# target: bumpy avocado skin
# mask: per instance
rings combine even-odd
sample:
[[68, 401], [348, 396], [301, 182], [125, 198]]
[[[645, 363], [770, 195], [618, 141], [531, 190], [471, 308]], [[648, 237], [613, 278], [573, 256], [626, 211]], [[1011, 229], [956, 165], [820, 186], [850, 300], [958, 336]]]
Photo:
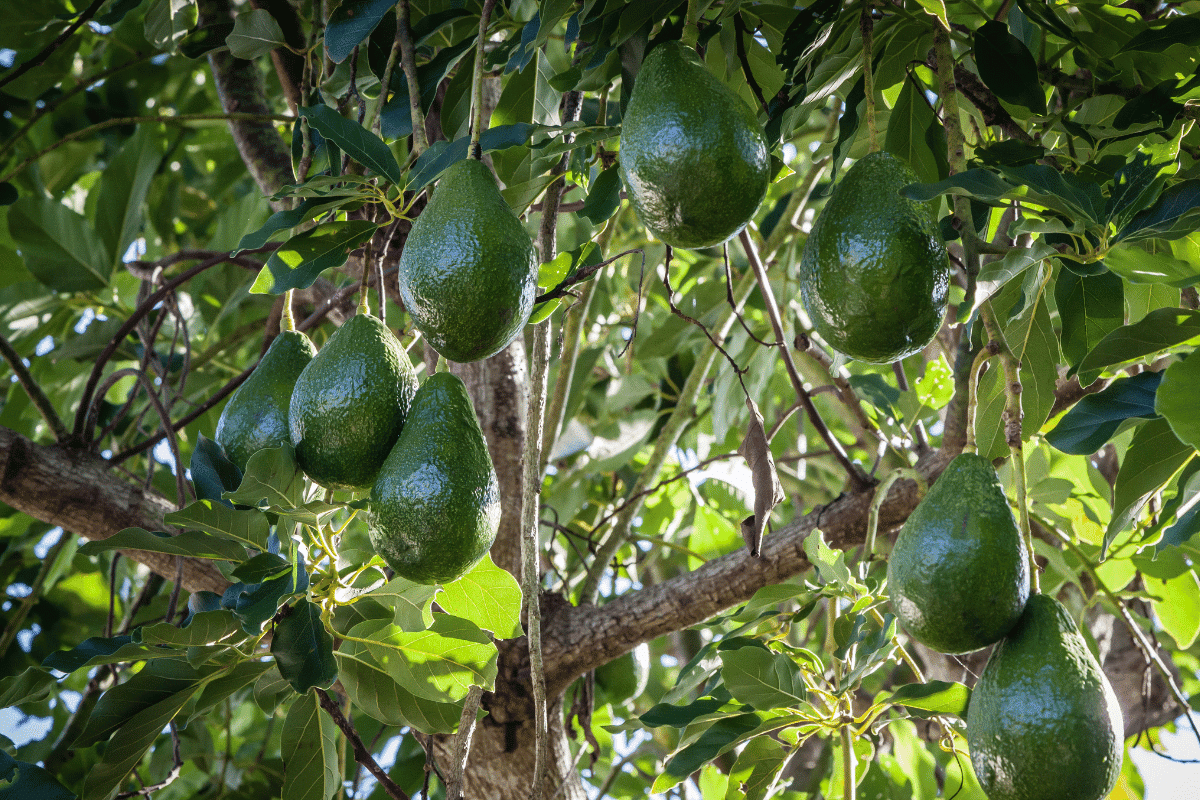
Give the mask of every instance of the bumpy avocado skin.
[[428, 204], [412, 226], [397, 269], [401, 297], [416, 326], [439, 353], [451, 361], [468, 362], [490, 357], [508, 345], [521, 331], [530, 317], [537, 288], [538, 260], [531, 239], [502, 196], [487, 166], [470, 158], [456, 163], [442, 176]]
[[361, 312], [337, 329], [297, 379], [289, 407], [290, 438], [299, 466], [312, 480], [328, 488], [361, 491], [369, 490], [404, 425], [418, 385], [415, 370], [395, 336], [379, 319]]
[[833, 347], [851, 358], [871, 363], [888, 363], [920, 351], [932, 340], [940, 327], [946, 303], [949, 277], [947, 255], [935, 218], [936, 204], [912, 201], [898, 194], [902, 186], [919, 181], [909, 166], [887, 152], [874, 152], [857, 161], [838, 184], [813, 226], [801, 257], [801, 298], [815, 330]]
[[991, 463], [980, 455], [965, 453], [955, 457], [901, 529], [888, 562], [888, 586], [894, 612], [907, 634], [923, 644], [943, 653], [966, 653], [999, 641], [1018, 621], [1031, 592], [1027, 555], [1015, 520]]
[[1102, 800], [1114, 787], [1122, 766], [1124, 731], [1122, 712], [1115, 694], [1066, 609], [1054, 599], [1040, 594], [1031, 598], [1019, 623], [993, 652], [972, 694], [967, 715], [967, 737], [975, 773], [989, 800]]
[[676, 40], [658, 44], [644, 59], [622, 121], [619, 169], [635, 209], [644, 226], [664, 243], [689, 250], [718, 245], [740, 232], [758, 209], [770, 180], [770, 161], [765, 135], [754, 112], [706, 68], [694, 51]]
[[374, 549], [399, 576], [422, 584], [447, 583], [463, 575], [487, 553], [495, 539], [500, 521], [499, 487], [496, 472], [463, 381], [449, 373], [437, 373], [429, 377], [417, 392], [403, 432], [388, 456], [371, 491], [368, 532]]
[[254, 371], [227, 401], [216, 426], [215, 439], [224, 449], [229, 459], [243, 471], [251, 455], [261, 449], [279, 447], [289, 442], [288, 411], [292, 392], [299, 375], [316, 354], [316, 348], [303, 332], [283, 331], [273, 340]]

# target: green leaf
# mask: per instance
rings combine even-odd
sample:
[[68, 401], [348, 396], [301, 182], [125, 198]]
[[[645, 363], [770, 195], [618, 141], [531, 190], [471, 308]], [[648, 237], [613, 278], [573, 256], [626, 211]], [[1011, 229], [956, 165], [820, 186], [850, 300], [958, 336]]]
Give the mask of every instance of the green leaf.
[[1167, 188], [1152, 207], [1136, 215], [1113, 239], [1114, 243], [1150, 238], [1178, 238], [1196, 231], [1196, 218], [1200, 213], [1200, 179], [1184, 180]]
[[1104, 264], [1112, 272], [1133, 283], [1165, 284], [1179, 289], [1200, 282], [1200, 266], [1193, 261], [1176, 258], [1169, 242], [1158, 239], [1133, 244], [1127, 243], [1116, 244], [1105, 253]]
[[14, 759], [10, 763], [15, 766], [15, 774], [1, 778], [10, 782], [0, 785], [0, 800], [75, 800], [77, 796], [60, 784], [51, 773], [39, 766]]
[[1044, 114], [1046, 110], [1046, 100], [1039, 79], [1036, 61], [1024, 43], [1010, 33], [1004, 22], [990, 21], [976, 29], [973, 54], [980, 77], [988, 88], [998, 97], [1006, 102], [1026, 107], [1036, 114]]
[[192, 482], [197, 498], [212, 500], [232, 507], [231, 503], [223, 499], [224, 492], [235, 490], [240, 483], [242, 477], [241, 470], [227, 458], [220, 444], [200, 434], [195, 448], [192, 453], [189, 464]]
[[179, 652], [175, 650], [134, 643], [131, 635], [120, 635], [112, 637], [90, 637], [72, 649], [52, 653], [44, 659], [42, 666], [66, 673], [70, 673], [83, 668], [112, 663], [118, 663], [156, 658], [179, 657]]
[[310, 197], [301, 202], [296, 208], [278, 211], [272, 214], [260, 228], [243, 236], [232, 255], [248, 249], [257, 249], [266, 245], [277, 234], [334, 210], [351, 201], [350, 198], [340, 197], [332, 200], [315, 197]]
[[1075, 455], [1090, 455], [1106, 443], [1116, 432], [1121, 423], [1130, 418], [1153, 418], [1159, 415], [1156, 409], [1156, 393], [1163, 373], [1147, 371], [1130, 377], [1117, 379], [1102, 391], [1084, 397], [1060, 419], [1057, 425], [1045, 437], [1051, 445], [1062, 452]]
[[936, 182], [948, 173], [946, 142], [944, 130], [926, 99], [922, 90], [915, 87], [915, 77], [911, 76], [904, 83], [889, 118], [884, 148], [911, 166], [921, 180], [928, 183]]
[[479, 563], [459, 579], [443, 586], [437, 597], [437, 603], [447, 613], [470, 621], [482, 629], [493, 632], [498, 639], [514, 638], [522, 634], [520, 615], [522, 600], [520, 586], [510, 573], [496, 566], [488, 554]]
[[279, 25], [270, 12], [264, 9], [255, 8], [240, 12], [235, 19], [233, 31], [229, 35], [226, 41], [232, 54], [237, 58], [251, 60], [267, 54], [276, 48], [286, 45], [286, 39]]
[[1190, 648], [1200, 634], [1200, 582], [1195, 571], [1188, 569], [1175, 577], [1160, 584], [1153, 579], [1146, 579], [1146, 591], [1157, 598], [1151, 602], [1155, 615], [1165, 631], [1171, 635], [1180, 649]]
[[1156, 419], [1143, 424], [1136, 432], [1126, 451], [1115, 481], [1112, 519], [1106, 531], [1101, 552], [1103, 556], [1116, 536], [1130, 524], [1151, 496], [1159, 492], [1195, 453], [1191, 447], [1180, 442], [1165, 419]]
[[6, 708], [29, 702], [35, 702], [46, 698], [57, 685], [57, 680], [44, 669], [30, 666], [20, 673], [6, 677], [0, 681], [0, 708]]
[[291, 696], [294, 692], [289, 683], [279, 674], [274, 661], [266, 661], [267, 670], [262, 673], [255, 682], [252, 692], [256, 704], [266, 714], [273, 715], [281, 702]]
[[324, 39], [327, 56], [335, 63], [341, 63], [351, 54], [354, 48], [366, 40], [388, 11], [396, 6], [394, 0], [344, 0], [334, 11], [326, 25]]
[[807, 695], [800, 669], [788, 656], [754, 646], [719, 651], [722, 664], [721, 675], [726, 687], [736, 700], [760, 710], [794, 706], [805, 701]]
[[197, 59], [214, 50], [226, 47], [226, 38], [233, 32], [235, 25], [233, 21], [226, 21], [204, 26], [190, 31], [179, 43], [178, 50], [180, 54], [189, 59]]
[[295, 461], [294, 452], [289, 444], [276, 448], [267, 448], [254, 453], [248, 462], [241, 484], [236, 492], [227, 493], [226, 498], [236, 503], [253, 506], [263, 505], [279, 508], [300, 508], [304, 503], [304, 478]]
[[264, 552], [257, 555], [244, 562], [232, 571], [230, 576], [248, 584], [259, 583], [277, 577], [292, 567], [289, 561], [272, 552]]
[[95, 215], [95, 229], [104, 243], [111, 261], [108, 273], [121, 267], [124, 254], [141, 233], [144, 217], [144, 206], [151, 183], [166, 152], [165, 138], [161, 126], [142, 123], [111, 160], [99, 184]]
[[112, 256], [89, 221], [69, 208], [49, 198], [26, 195], [20, 198], [7, 209], [9, 232], [19, 248], [28, 270], [42, 283], [55, 291], [72, 292], [100, 289], [107, 285], [112, 271]]
[[1196, 402], [1200, 395], [1200, 357], [1194, 351], [1183, 359], [1170, 365], [1162, 374], [1162, 381], [1158, 388], [1155, 401], [1155, 410], [1165, 418], [1178, 439], [1200, 451], [1200, 405]]
[[1127, 162], [1112, 180], [1106, 215], [1110, 224], [1122, 229], [1132, 216], [1144, 210], [1156, 201], [1167, 178], [1178, 171], [1178, 153], [1180, 140], [1176, 138], [1155, 144], [1143, 144], [1132, 154]]
[[228, 609], [219, 609], [192, 614], [184, 627], [179, 627], [171, 623], [163, 622], [138, 628], [134, 636], [134, 643], [168, 645], [178, 647], [189, 647], [216, 643], [240, 631], [238, 620]]
[[280, 295], [291, 289], [304, 289], [309, 287], [324, 270], [342, 266], [346, 261], [350, 252], [367, 241], [379, 226], [375, 223], [367, 220], [330, 221], [294, 236], [271, 254], [251, 289], [251, 293]]
[[985, 202], [995, 201], [1012, 191], [1014, 187], [1002, 180], [991, 171], [980, 168], [974, 168], [934, 183], [921, 183], [911, 184], [901, 189], [901, 194], [910, 199], [920, 201], [928, 201], [945, 194], [966, 196]]
[[103, 540], [89, 542], [81, 546], [78, 552], [82, 555], [91, 555], [114, 550], [138, 550], [205, 559], [233, 561], [242, 561], [246, 556], [245, 549], [236, 542], [197, 531], [187, 531], [175, 536], [164, 533], [152, 533], [139, 528], [127, 528]]
[[[435, 585], [417, 584], [400, 577], [396, 578], [366, 594], [386, 607], [394, 609], [394, 623], [403, 630], [424, 630], [434, 622], [431, 607], [434, 596], [439, 588]], [[459, 610], [448, 611], [458, 616], [468, 616]], [[485, 555], [485, 560], [491, 559]]]
[[195, 26], [197, 19], [197, 5], [187, 0], [153, 0], [145, 15], [143, 30], [146, 40], [159, 50], [170, 51]]
[[1061, 321], [1060, 344], [1064, 356], [1070, 365], [1076, 365], [1107, 335], [1121, 326], [1124, 321], [1124, 292], [1121, 278], [1109, 272], [1091, 276], [1082, 276], [1063, 268], [1056, 277], [1054, 294]]
[[400, 184], [403, 179], [402, 171], [391, 151], [383, 140], [354, 121], [343, 117], [330, 107], [322, 104], [298, 109], [298, 113], [308, 119], [309, 123], [326, 139], [335, 144], [353, 159], [378, 175], [385, 177], [394, 184]]
[[[83, 747], [109, 739], [115, 731], [138, 719], [142, 713], [150, 711], [163, 704], [159, 711], [170, 708], [171, 717], [179, 708], [171, 705], [178, 699], [181, 705], [199, 685], [204, 674], [192, 668], [184, 661], [177, 659], [161, 659], [147, 663], [145, 667], [125, 681], [111, 688], [101, 696], [74, 746]], [[160, 722], [154, 732], [161, 731], [170, 717]]]
[[663, 771], [655, 780], [651, 791], [655, 793], [663, 792], [685, 779], [703, 765], [717, 756], [721, 751], [747, 733], [755, 729], [763, 719], [758, 714], [749, 713], [717, 720], [693, 742], [675, 753], [666, 764]]
[[195, 530], [229, 539], [262, 551], [268, 550], [269, 523], [265, 515], [256, 509], [236, 510], [218, 501], [208, 500], [197, 500], [179, 511], [164, 515], [164, 522], [190, 530]]
[[1001, 166], [999, 170], [1007, 180], [1026, 186], [1025, 197], [1035, 203], [1060, 212], [1074, 220], [1096, 223], [1103, 218], [1105, 201], [1099, 186], [1069, 173], [1062, 173], [1052, 167], [1042, 164], [1031, 164], [1019, 166]]
[[765, 800], [769, 793], [782, 767], [793, 751], [770, 736], [759, 736], [749, 740], [739, 754], [729, 774], [729, 786], [724, 800]]
[[657, 727], [668, 726], [681, 729], [702, 716], [713, 714], [725, 708], [730, 708], [730, 714], [737, 713], [745, 710], [731, 705], [727, 700], [711, 697], [702, 697], [685, 706], [678, 706], [667, 703], [658, 703], [639, 717], [639, 721], [649, 727]]
[[961, 683], [934, 680], [926, 683], [915, 683], [905, 684], [876, 698], [876, 703], [887, 703], [939, 714], [951, 714], [964, 718], [970, 698], [971, 690]]
[[434, 623], [428, 631], [406, 632], [386, 621], [372, 620], [360, 623], [349, 631], [348, 637], [371, 640], [366, 646], [374, 658], [402, 688], [416, 696], [440, 703], [454, 703], [464, 698], [473, 684], [491, 690], [496, 676], [497, 649], [488, 637], [465, 619], [436, 614]]
[[276, 626], [271, 645], [271, 652], [275, 659], [280, 673], [298, 693], [304, 693], [313, 688], [328, 688], [337, 678], [337, 663], [334, 658], [332, 637], [322, 624], [319, 607], [302, 597]]
[[341, 773], [339, 769], [338, 748], [339, 732], [331, 717], [321, 709], [317, 695], [311, 692], [302, 695], [294, 701], [284, 720], [281, 742], [281, 756], [285, 766], [283, 796], [292, 800], [328, 800], [339, 789]]
[[1122, 46], [1121, 52], [1137, 52], [1162, 53], [1172, 46], [1178, 44], [1193, 48], [1200, 44], [1200, 16], [1191, 15], [1187, 16], [1164, 16], [1160, 26], [1139, 32]]
[[583, 206], [578, 213], [597, 226], [612, 216], [620, 205], [620, 193], [622, 185], [618, 167], [614, 166], [601, 172], [592, 183]]
[[1104, 369], [1160, 352], [1200, 337], [1200, 312], [1176, 308], [1161, 308], [1147, 314], [1145, 318], [1134, 324], [1121, 327], [1104, 337], [1080, 363], [1077, 371], [1080, 383], [1086, 386], [1095, 380]]
[[1000, 259], [989, 262], [983, 265], [977, 278], [979, 282], [989, 281], [1004, 284], [1032, 267], [1057, 254], [1057, 250], [1040, 238], [1035, 240], [1026, 248], [1013, 248]]
[[824, 542], [823, 535], [819, 529], [814, 529], [805, 540], [804, 547], [807, 558], [816, 568], [823, 581], [845, 588], [849, 588], [851, 581], [851, 573], [845, 562], [845, 553], [841, 551], [834, 551]]
[[415, 695], [400, 686], [391, 676], [386, 666], [377, 661], [366, 644], [347, 640], [335, 654], [339, 665], [339, 677], [353, 703], [373, 718], [389, 725], [411, 727], [424, 733], [452, 733], [457, 727], [461, 714], [461, 704], [436, 702]]
[[189, 708], [186, 720], [181, 721], [185, 725], [190, 724], [191, 720], [198, 719], [207, 711], [258, 680], [274, 666], [272, 661], [248, 660], [238, 662], [224, 670], [222, 674], [208, 682], [203, 688], [193, 705]]

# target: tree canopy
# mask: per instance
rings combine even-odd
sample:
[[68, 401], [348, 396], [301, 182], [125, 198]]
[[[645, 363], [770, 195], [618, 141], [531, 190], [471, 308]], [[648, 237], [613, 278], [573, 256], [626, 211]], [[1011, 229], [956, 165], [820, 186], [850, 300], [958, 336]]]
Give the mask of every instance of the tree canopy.
[[[989, 651], [949, 657], [914, 642], [898, 624], [885, 576], [894, 536], [953, 457], [970, 447], [994, 464], [1030, 555], [1034, 589], [1063, 603], [1116, 692], [1125, 719], [1125, 758], [1112, 798], [1141, 798], [1144, 784], [1130, 750], [1158, 750], [1163, 730], [1200, 734], [1188, 711], [1200, 687], [1200, 296], [1199, 2], [1081, 0], [576, 0], [46, 0], [7, 4], [0, 31], [0, 345], [9, 378], [0, 390], [0, 700], [9, 720], [27, 720], [0, 737], [0, 798], [161, 798], [610, 797], [984, 799], [966, 747], [966, 708]], [[500, 530], [490, 555], [457, 581], [427, 586], [396, 577], [370, 546], [367, 493], [324, 490], [303, 474], [289, 445], [258, 450], [241, 469], [213, 438], [222, 408], [281, 330], [301, 330], [319, 348], [355, 313], [373, 313], [395, 333], [422, 379], [445, 369], [464, 379], [499, 478]], [[951, 270], [944, 320], [927, 347], [891, 364], [841, 356], [817, 331], [801, 296], [802, 255], [815, 221], [852, 164], [883, 149], [914, 170], [902, 197], [932, 206]], [[770, 160], [767, 194], [745, 228], [714, 248], [668, 248], [642, 225], [620, 171], [622, 120], [646, 53], [680, 40], [761, 124]], [[482, 158], [539, 252], [537, 304], [521, 336], [488, 360], [448, 365], [415, 327], [397, 291], [398, 260], [442, 173], [466, 157]]]

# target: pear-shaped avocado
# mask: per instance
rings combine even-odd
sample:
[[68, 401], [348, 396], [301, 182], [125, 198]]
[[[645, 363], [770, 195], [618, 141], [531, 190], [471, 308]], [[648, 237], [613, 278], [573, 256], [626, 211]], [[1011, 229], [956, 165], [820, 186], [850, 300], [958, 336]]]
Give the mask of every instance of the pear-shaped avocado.
[[692, 249], [718, 245], [740, 232], [756, 212], [770, 182], [770, 163], [766, 138], [754, 111], [707, 69], [694, 50], [677, 41], [666, 41], [653, 48], [643, 61], [623, 117], [620, 147], [620, 172], [638, 216], [647, 229], [669, 246]]
[[1027, 556], [1017, 524], [990, 461], [978, 455], [965, 452], [954, 458], [901, 529], [888, 561], [888, 584], [892, 607], [908, 635], [932, 649], [946, 653], [962, 653], [976, 650], [998, 641], [1018, 622], [1029, 596], [1030, 584]]
[[994, 650], [973, 691], [967, 713], [967, 737], [974, 771], [989, 800], [1100, 800], [1108, 796], [1121, 772], [1124, 732], [1122, 712], [1114, 692], [1067, 610], [1050, 596], [1032, 596], [1020, 621]]
[[302, 332], [282, 331], [272, 342], [253, 372], [228, 400], [217, 423], [215, 439], [224, 449], [229, 459], [243, 471], [251, 455], [261, 449], [279, 447], [289, 442], [288, 413], [290, 400], [297, 378], [316, 353], [316, 348]]
[[500, 517], [499, 483], [464, 382], [448, 372], [430, 376], [417, 392], [405, 428], [380, 471], [370, 496], [369, 535], [374, 549], [398, 575], [412, 581], [427, 584], [451, 582], [466, 572], [488, 552], [497, 534]]
[[931, 341], [940, 328], [946, 302], [949, 278], [947, 257], [935, 217], [936, 203], [911, 201], [900, 194], [900, 188], [919, 180], [910, 167], [887, 152], [874, 152], [857, 161], [838, 184], [812, 228], [802, 254], [800, 280], [802, 300], [814, 328], [833, 348], [852, 358], [871, 363], [888, 363], [920, 351]]
[[289, 405], [290, 438], [299, 466], [312, 480], [328, 488], [368, 491], [404, 425], [418, 385], [415, 370], [394, 334], [377, 318], [361, 312], [337, 329], [297, 379]]
[[478, 160], [464, 159], [446, 170], [428, 204], [411, 228], [398, 265], [399, 292], [414, 324], [437, 352], [451, 361], [468, 362], [484, 359], [502, 350], [520, 333], [530, 317], [537, 288], [537, 256], [528, 233], [503, 198], [489, 169]]

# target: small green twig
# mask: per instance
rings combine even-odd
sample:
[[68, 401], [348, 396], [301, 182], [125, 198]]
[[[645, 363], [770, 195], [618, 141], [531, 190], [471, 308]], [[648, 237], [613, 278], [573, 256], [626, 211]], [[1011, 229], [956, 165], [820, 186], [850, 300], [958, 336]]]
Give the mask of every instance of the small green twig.
[[978, 397], [977, 399], [978, 376], [985, 362], [1000, 351], [1002, 345], [995, 339], [990, 339], [975, 357], [972, 363], [968, 377], [969, 382], [968, 389], [966, 437], [965, 452], [976, 453], [976, 441], [975, 426]]
[[859, 567], [859, 578], [865, 580], [870, 562], [873, 558], [877, 534], [880, 510], [893, 484], [899, 479], [906, 478], [915, 482], [919, 488], [919, 494], [923, 496], [927, 490], [927, 482], [919, 473], [910, 468], [899, 468], [894, 470], [877, 486], [869, 508], [867, 534]]

